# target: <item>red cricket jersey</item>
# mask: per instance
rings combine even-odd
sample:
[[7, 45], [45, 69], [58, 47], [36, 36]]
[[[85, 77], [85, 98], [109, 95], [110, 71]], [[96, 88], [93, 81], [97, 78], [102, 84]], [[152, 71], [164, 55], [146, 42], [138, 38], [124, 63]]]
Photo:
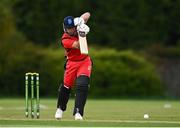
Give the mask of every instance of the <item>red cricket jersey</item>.
[[64, 33], [62, 37], [62, 44], [65, 49], [65, 53], [67, 57], [68, 60], [66, 64], [66, 68], [64, 74], [64, 78], [63, 83], [64, 81], [64, 85], [66, 88], [70, 88], [72, 87], [75, 80], [75, 79], [81, 75], [84, 75], [90, 77], [92, 68], [92, 63], [90, 57], [87, 55], [81, 54], [80, 49], [78, 49], [72, 48], [72, 43], [73, 45], [74, 41], [78, 41], [78, 35], [77, 37], [68, 35], [67, 33]]
[[88, 55], [81, 54], [80, 49], [78, 49], [72, 48], [72, 43], [73, 45], [74, 41], [78, 41], [78, 39], [79, 41], [78, 36], [71, 36], [66, 33], [64, 33], [61, 39], [62, 39], [62, 44], [66, 51], [65, 50], [65, 55], [66, 55], [68, 60], [75, 61], [79, 61], [85, 59]]

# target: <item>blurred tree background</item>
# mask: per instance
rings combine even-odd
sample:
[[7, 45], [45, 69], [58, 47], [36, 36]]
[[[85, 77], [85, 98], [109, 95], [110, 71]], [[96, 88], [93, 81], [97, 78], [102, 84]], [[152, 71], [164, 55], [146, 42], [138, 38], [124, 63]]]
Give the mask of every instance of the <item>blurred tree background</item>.
[[92, 14], [88, 24], [91, 30], [88, 36], [88, 40], [90, 48], [90, 54], [94, 62], [93, 72], [91, 82], [90, 97], [113, 97], [117, 98], [126, 97], [171, 97], [176, 98], [180, 97], [180, 78], [179, 80], [180, 61], [180, 0], [113, 0], [109, 1], [97, 0], [72, 0], [68, 1], [58, 0], [1, 0], [0, 3], [0, 87], [0, 96], [7, 96], [11, 95], [20, 96], [24, 96], [24, 74], [29, 71], [35, 71], [40, 73], [41, 77], [41, 96], [56, 96], [58, 87], [63, 77], [64, 51], [60, 44], [61, 35], [63, 34], [62, 23], [65, 16], [70, 15], [77, 17], [88, 10]]

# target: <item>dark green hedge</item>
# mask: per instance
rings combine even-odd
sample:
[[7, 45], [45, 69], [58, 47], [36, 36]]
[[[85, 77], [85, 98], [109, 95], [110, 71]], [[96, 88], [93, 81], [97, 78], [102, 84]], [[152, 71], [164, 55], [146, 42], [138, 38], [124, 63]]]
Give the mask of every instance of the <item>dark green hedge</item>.
[[[161, 82], [155, 71], [154, 66], [146, 60], [145, 60], [143, 56], [136, 53], [132, 51], [116, 51], [112, 49], [103, 49], [101, 50], [92, 48], [90, 51], [90, 55], [91, 55], [94, 62], [92, 78], [91, 79], [91, 85], [89, 95], [91, 97], [110, 97], [139, 96], [160, 96], [163, 94], [163, 90]], [[40, 72], [40, 88], [41, 96], [57, 96], [57, 91], [59, 84], [63, 78], [64, 52], [62, 48], [46, 48], [36, 45], [29, 43], [21, 43], [17, 42], [9, 43], [5, 42], [0, 44], [0, 84], [1, 88], [0, 90], [0, 94], [8, 96], [10, 95], [23, 96], [24, 94], [24, 74], [29, 71], [34, 72]]]
[[64, 59], [63, 55], [63, 51], [53, 51], [53, 49], [47, 49], [37, 46], [35, 46], [29, 43], [24, 44], [22, 43], [11, 43], [13, 44], [3, 43], [5, 44], [1, 44], [0, 51], [0, 75], [1, 95], [6, 95], [10, 94], [19, 95], [23, 95], [24, 93], [24, 74], [27, 72], [39, 72], [40, 74], [41, 94], [45, 96], [46, 95], [55, 95], [57, 89], [58, 83], [63, 73], [63, 63]]
[[93, 50], [92, 55], [94, 59], [94, 68], [92, 78], [91, 93], [93, 96], [108, 97], [125, 97], [130, 96], [134, 97], [147, 96], [159, 96], [163, 94], [163, 89], [162, 84], [159, 78], [156, 73], [153, 65], [146, 60], [145, 60], [143, 56], [136, 53], [132, 51], [116, 51], [111, 49], [106, 49], [104, 50], [100, 50], [94, 51]]

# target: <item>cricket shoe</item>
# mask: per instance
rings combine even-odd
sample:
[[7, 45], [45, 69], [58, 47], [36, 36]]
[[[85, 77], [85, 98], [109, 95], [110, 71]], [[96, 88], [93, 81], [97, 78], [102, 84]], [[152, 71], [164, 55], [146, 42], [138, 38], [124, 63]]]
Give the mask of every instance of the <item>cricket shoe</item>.
[[79, 114], [81, 113], [76, 113], [75, 116], [75, 120], [83, 120], [83, 117]]
[[62, 119], [63, 112], [59, 107], [56, 111], [55, 116], [56, 119]]

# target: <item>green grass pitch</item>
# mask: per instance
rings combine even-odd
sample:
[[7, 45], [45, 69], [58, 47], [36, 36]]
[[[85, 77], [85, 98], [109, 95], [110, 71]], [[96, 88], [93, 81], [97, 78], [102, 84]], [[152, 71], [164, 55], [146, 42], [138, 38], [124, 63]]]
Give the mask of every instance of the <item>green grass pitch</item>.
[[[74, 100], [69, 101], [67, 110], [64, 114], [62, 120], [54, 120], [54, 116], [56, 109], [56, 99], [40, 99], [40, 119], [36, 119], [26, 118], [24, 109], [25, 105], [25, 99], [8, 99], [0, 98], [0, 127], [180, 127], [180, 102], [176, 101], [158, 100], [96, 100], [88, 99], [86, 106], [85, 111], [84, 121], [75, 121], [72, 115]], [[148, 119], [144, 119], [143, 116], [146, 112], [151, 117]]]

